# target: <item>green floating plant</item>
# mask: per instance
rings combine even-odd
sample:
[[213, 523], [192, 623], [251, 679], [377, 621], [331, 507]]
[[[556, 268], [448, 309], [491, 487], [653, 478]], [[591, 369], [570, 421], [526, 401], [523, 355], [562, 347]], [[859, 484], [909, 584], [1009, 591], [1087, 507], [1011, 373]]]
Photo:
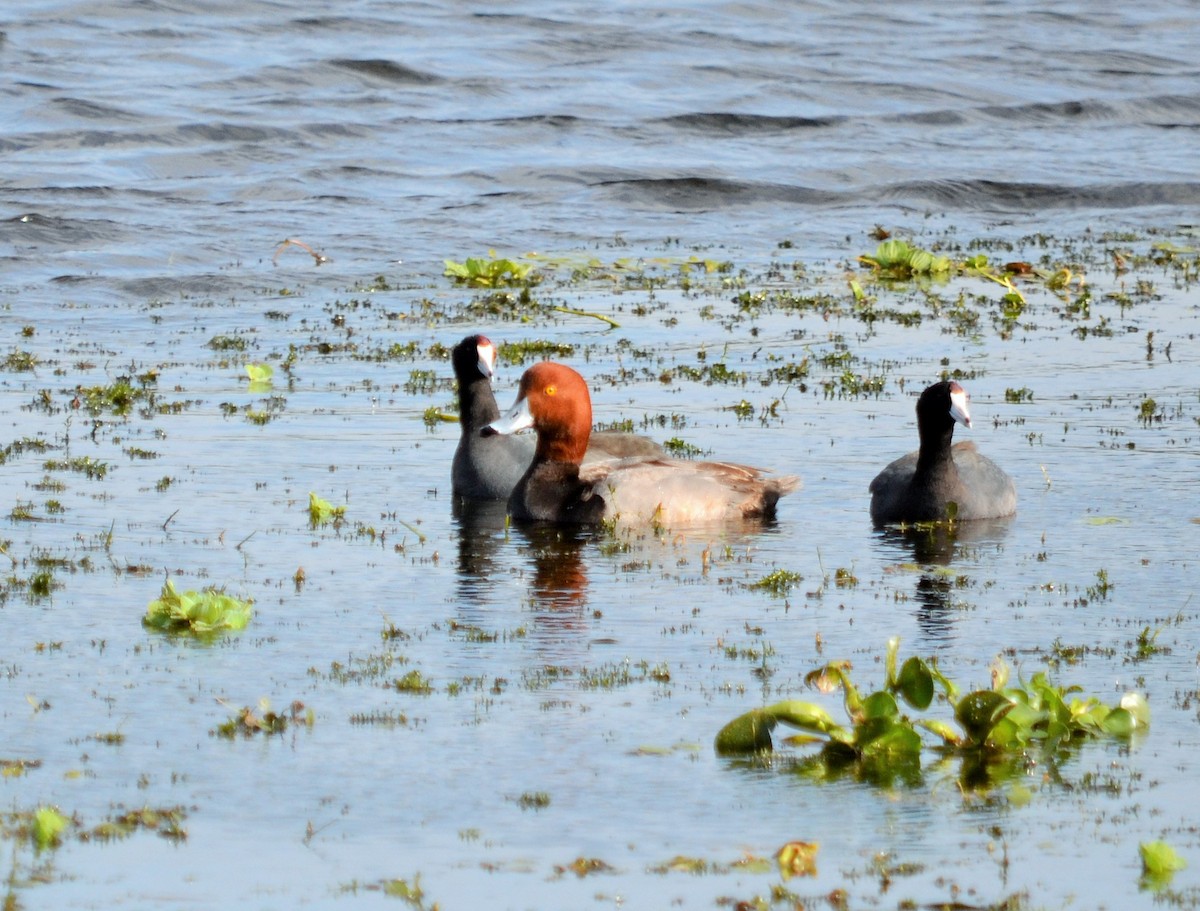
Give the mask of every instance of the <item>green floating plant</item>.
[[31, 834], [34, 842], [39, 849], [43, 849], [58, 846], [61, 841], [61, 837], [69, 822], [58, 810], [52, 807], [44, 806], [38, 808], [32, 817]]
[[247, 363], [244, 368], [249, 382], [249, 390], [256, 393], [269, 391], [273, 384], [273, 368], [269, 365], [261, 363]]
[[1141, 885], [1151, 891], [1160, 891], [1166, 887], [1175, 873], [1187, 867], [1187, 863], [1169, 843], [1161, 840], [1139, 843], [1139, 852], [1142, 864]]
[[[1130, 735], [1149, 724], [1149, 706], [1141, 695], [1128, 692], [1117, 706], [1107, 706], [1095, 698], [1077, 699], [1078, 687], [1057, 687], [1040, 671], [1027, 682], [1010, 684], [1008, 666], [999, 659], [993, 668], [993, 689], [971, 691], [960, 697], [958, 686], [942, 674], [935, 663], [913, 656], [898, 666], [899, 638], [888, 640], [884, 688], [864, 695], [850, 678], [850, 662], [831, 662], [807, 675], [805, 683], [825, 693], [841, 689], [848, 722], [839, 724], [825, 708], [813, 702], [788, 700], [751, 711], [731, 721], [716, 735], [715, 746], [720, 754], [748, 754], [773, 750], [772, 732], [780, 722], [804, 732], [807, 740], [822, 743], [818, 758], [825, 771], [852, 768], [869, 780], [882, 781], [919, 774], [926, 734], [935, 737], [934, 749], [944, 756], [958, 756], [971, 763], [965, 774], [1018, 755], [1031, 748], [1052, 752], [1070, 743], [1090, 737]], [[953, 709], [953, 720], [911, 716], [902, 710], [902, 704], [920, 713], [930, 708], [940, 691], [941, 701]]]
[[458, 283], [474, 287], [497, 288], [522, 286], [536, 283], [537, 277], [532, 264], [519, 263], [507, 258], [495, 258], [495, 251], [489, 250], [490, 258], [468, 258], [462, 263], [452, 260], [444, 260], [445, 269], [444, 275], [453, 279]]
[[332, 521], [336, 526], [344, 519], [347, 507], [345, 505], [336, 507], [313, 492], [309, 493], [309, 511], [310, 525], [314, 528]]
[[164, 584], [160, 597], [149, 604], [143, 623], [147, 628], [168, 632], [206, 636], [244, 629], [252, 616], [252, 601], [238, 599], [212, 587], [199, 592], [192, 590], [179, 593], [168, 578]]
[[859, 261], [869, 266], [882, 277], [895, 280], [905, 280], [920, 276], [945, 276], [953, 269], [953, 263], [948, 257], [938, 256], [914, 246], [903, 240], [889, 239], [879, 244], [874, 254], [860, 256]]

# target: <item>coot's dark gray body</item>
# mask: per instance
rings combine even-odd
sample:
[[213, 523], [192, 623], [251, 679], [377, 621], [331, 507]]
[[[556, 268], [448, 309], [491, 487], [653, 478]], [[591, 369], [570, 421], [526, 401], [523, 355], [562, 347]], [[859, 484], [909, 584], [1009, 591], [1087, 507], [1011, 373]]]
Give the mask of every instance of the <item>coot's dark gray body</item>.
[[972, 442], [951, 445], [955, 421], [971, 427], [967, 393], [957, 382], [941, 382], [928, 387], [917, 401], [917, 411], [920, 448], [890, 463], [871, 483], [871, 518], [878, 525], [905, 522], [933, 521], [947, 518], [947, 506], [952, 502], [957, 506], [956, 519], [963, 520], [998, 518], [1013, 514], [1016, 509], [1016, 490], [1012, 479], [992, 461], [978, 452]]

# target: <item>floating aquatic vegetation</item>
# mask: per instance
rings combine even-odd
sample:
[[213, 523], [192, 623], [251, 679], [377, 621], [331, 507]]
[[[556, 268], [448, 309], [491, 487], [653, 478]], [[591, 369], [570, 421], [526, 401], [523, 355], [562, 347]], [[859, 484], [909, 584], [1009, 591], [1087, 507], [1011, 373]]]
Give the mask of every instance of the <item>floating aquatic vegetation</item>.
[[433, 690], [432, 683], [418, 670], [414, 669], [395, 679], [393, 684], [396, 689], [401, 692], [422, 695], [429, 695]]
[[610, 864], [598, 858], [589, 858], [580, 856], [567, 865], [557, 864], [553, 868], [557, 875], [563, 875], [571, 872], [581, 879], [589, 875], [597, 873], [613, 873], [617, 870]]
[[309, 493], [309, 509], [310, 525], [314, 528], [332, 521], [337, 527], [344, 519], [347, 507], [345, 505], [336, 507], [313, 492]]
[[38, 359], [33, 353], [14, 348], [4, 359], [2, 365], [5, 370], [17, 372], [33, 371], [37, 365]]
[[140, 830], [152, 831], [169, 840], [178, 841], [186, 840], [187, 833], [182, 824], [186, 817], [185, 807], [177, 806], [157, 809], [147, 806], [134, 810], [130, 810], [110, 818], [100, 823], [90, 830], [81, 833], [80, 838], [86, 841], [90, 840], [111, 841], [125, 838]]
[[241, 736], [248, 738], [258, 734], [282, 734], [291, 723], [299, 723], [311, 728], [316, 720], [313, 710], [300, 701], [293, 701], [285, 712], [272, 712], [268, 700], [262, 700], [257, 713], [252, 707], [243, 707], [230, 718], [212, 731], [215, 736], [231, 739]]
[[524, 286], [537, 283], [538, 275], [534, 272], [532, 264], [519, 263], [507, 258], [495, 258], [495, 250], [489, 250], [489, 258], [468, 258], [462, 263], [452, 260], [444, 260], [445, 269], [443, 274], [459, 283], [474, 287], [493, 288]]
[[90, 455], [61, 460], [48, 460], [43, 465], [45, 472], [62, 470], [73, 471], [84, 474], [88, 479], [103, 479], [108, 472], [109, 464], [104, 461], [93, 459]]
[[785, 595], [804, 578], [799, 572], [782, 569], [777, 569], [755, 582], [749, 584], [749, 588], [764, 590], [775, 596], [781, 596]]
[[427, 427], [432, 428], [441, 423], [458, 423], [460, 419], [458, 415], [453, 413], [447, 409], [442, 409], [435, 406], [429, 406], [423, 413], [423, 421]]
[[244, 368], [249, 381], [250, 391], [255, 392], [262, 392], [268, 390], [272, 386], [273, 369], [270, 365], [259, 363], [247, 363]]
[[882, 277], [895, 280], [906, 280], [918, 276], [948, 276], [954, 265], [948, 257], [936, 255], [911, 245], [907, 241], [896, 239], [888, 239], [879, 244], [874, 254], [860, 256], [859, 261], [869, 266]]
[[149, 604], [143, 623], [147, 628], [173, 633], [186, 633], [199, 636], [207, 636], [244, 629], [252, 615], [252, 600], [240, 600], [212, 587], [200, 592], [191, 590], [179, 594], [169, 578], [164, 583], [160, 597]]
[[776, 860], [782, 877], [785, 881], [793, 876], [817, 876], [816, 857], [819, 847], [816, 842], [803, 842], [795, 841], [785, 844], [776, 854]]
[[[841, 689], [848, 723], [839, 725], [823, 706], [799, 700], [789, 700], [751, 711], [731, 721], [718, 734], [714, 745], [720, 754], [743, 754], [773, 750], [771, 731], [781, 722], [805, 732], [805, 740], [822, 743], [817, 772], [831, 772], [851, 767], [869, 781], [884, 782], [918, 775], [924, 742], [922, 732], [937, 736], [936, 750], [983, 765], [1034, 748], [1050, 754], [1074, 741], [1101, 736], [1125, 737], [1149, 725], [1149, 707], [1140, 694], [1127, 693], [1116, 706], [1108, 706], [1093, 698], [1073, 698], [1079, 688], [1056, 686], [1040, 671], [1028, 681], [1009, 685], [1009, 667], [999, 659], [993, 667], [993, 689], [971, 691], [959, 698], [959, 687], [943, 675], [935, 664], [914, 656], [898, 666], [898, 637], [888, 642], [884, 687], [864, 696], [850, 678], [850, 662], [833, 661], [807, 675], [806, 683], [824, 693]], [[943, 702], [953, 708], [954, 724], [938, 718], [911, 718], [900, 709], [901, 701], [919, 712], [928, 709], [940, 689]]]
[[223, 335], [218, 335], [211, 338], [207, 344], [208, 347], [216, 351], [240, 351], [245, 350], [247, 346], [247, 342], [245, 338], [237, 336]]
[[678, 437], [673, 437], [663, 442], [663, 448], [672, 456], [676, 458], [687, 459], [694, 458], [703, 454], [703, 449]]
[[85, 408], [90, 415], [113, 414], [119, 416], [127, 416], [136, 403], [151, 399], [150, 387], [157, 381], [157, 374], [147, 374], [139, 378], [140, 386], [134, 386], [129, 377], [120, 377], [108, 385], [84, 386], [77, 386], [71, 406]]
[[69, 823], [69, 819], [52, 807], [41, 807], [33, 813], [31, 829], [31, 835], [37, 847], [41, 849], [57, 846], [61, 841], [62, 834]]
[[1160, 840], [1139, 843], [1139, 850], [1142, 866], [1141, 885], [1146, 888], [1156, 892], [1166, 887], [1175, 873], [1187, 867], [1187, 863], [1168, 842]]

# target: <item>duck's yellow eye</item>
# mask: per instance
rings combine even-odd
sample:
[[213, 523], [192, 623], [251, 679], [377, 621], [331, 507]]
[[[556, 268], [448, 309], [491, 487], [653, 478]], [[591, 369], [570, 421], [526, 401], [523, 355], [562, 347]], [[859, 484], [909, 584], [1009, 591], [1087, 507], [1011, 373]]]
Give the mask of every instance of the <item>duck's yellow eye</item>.
[[544, 394], [548, 396], [552, 396], [556, 394], [557, 389], [555, 385], [550, 385], [545, 387]]

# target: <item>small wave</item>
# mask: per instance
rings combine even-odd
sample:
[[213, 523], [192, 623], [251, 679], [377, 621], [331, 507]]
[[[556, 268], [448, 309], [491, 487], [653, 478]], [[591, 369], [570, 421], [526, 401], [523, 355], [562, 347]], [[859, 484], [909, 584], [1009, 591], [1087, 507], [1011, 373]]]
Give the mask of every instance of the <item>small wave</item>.
[[[23, 248], [27, 245], [35, 245], [39, 248], [74, 248], [88, 243], [111, 240], [127, 233], [124, 227], [108, 219], [78, 219], [30, 212], [0, 221], [0, 243], [10, 244], [18, 248]], [[72, 188], [72, 193], [78, 195], [81, 188]]]
[[1085, 121], [1145, 124], [1149, 122], [1164, 121], [1158, 125], [1181, 126], [1194, 126], [1200, 117], [1200, 95], [1164, 95], [1118, 99], [1081, 99], [1056, 102], [1037, 102], [1009, 105], [992, 105], [960, 110], [951, 109], [907, 112], [886, 117], [885, 121], [891, 123], [942, 126], [952, 126], [974, 121], [994, 121], [1018, 124], [1048, 124]]
[[933, 205], [952, 210], [977, 211], [1026, 211], [1050, 209], [1132, 209], [1164, 205], [1183, 206], [1200, 205], [1200, 182], [1131, 182], [1077, 186], [985, 180], [936, 180], [904, 182], [874, 189], [864, 194], [865, 197], [914, 205]]
[[844, 118], [830, 117], [776, 116], [727, 112], [695, 112], [659, 118], [654, 122], [668, 126], [707, 133], [748, 134], [774, 133], [825, 127], [841, 122]]
[[140, 120], [139, 115], [124, 109], [91, 101], [70, 97], [55, 98], [51, 103], [52, 107], [68, 115], [84, 119], [109, 122], [114, 121], [121, 121], [130, 122]]
[[406, 66], [387, 59], [363, 59], [342, 58], [330, 60], [330, 64], [335, 67], [385, 82], [412, 85], [426, 85], [439, 83], [443, 81], [441, 77]]
[[806, 187], [773, 183], [752, 182], [694, 176], [676, 177], [634, 177], [602, 180], [592, 185], [610, 193], [628, 203], [649, 204], [677, 211], [695, 211], [767, 203], [783, 203], [814, 206], [840, 203], [845, 199], [843, 194]]

